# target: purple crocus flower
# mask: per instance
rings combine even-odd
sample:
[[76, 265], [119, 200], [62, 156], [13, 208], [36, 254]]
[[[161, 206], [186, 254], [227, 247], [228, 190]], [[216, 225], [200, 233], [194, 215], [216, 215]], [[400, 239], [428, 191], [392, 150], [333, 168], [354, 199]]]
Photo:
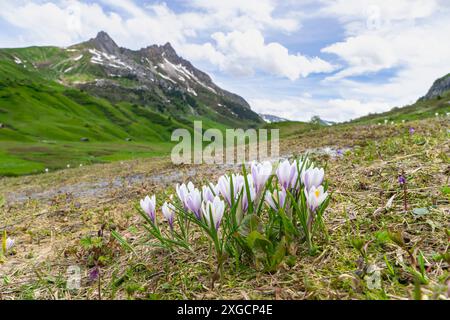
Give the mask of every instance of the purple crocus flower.
[[91, 282], [92, 282], [98, 279], [100, 272], [99, 268], [100, 267], [96, 266], [90, 270], [89, 274], [89, 278]]
[[306, 190], [308, 190], [308, 191], [313, 187], [318, 187], [322, 184], [324, 177], [324, 169], [322, 168], [310, 168], [308, 169], [303, 171], [302, 174], [302, 181], [305, 186]]
[[152, 197], [147, 196], [143, 199], [140, 200], [140, 205], [143, 211], [148, 214], [148, 215], [153, 223], [155, 222], [156, 216], [156, 210], [155, 212], [156, 206], [156, 200], [155, 195], [152, 195]]
[[256, 194], [259, 194], [261, 192], [265, 185], [272, 172], [272, 166], [270, 162], [266, 161], [262, 163], [257, 163], [255, 160], [251, 165], [251, 172], [254, 184]]
[[278, 178], [278, 180], [280, 184], [285, 190], [291, 187], [292, 180], [296, 178], [295, 176], [297, 172], [296, 164], [295, 160], [293, 165], [287, 160], [284, 160], [284, 161], [280, 163], [276, 171], [276, 174]]
[[193, 212], [198, 219], [201, 219], [201, 203], [202, 203], [200, 191], [196, 188], [195, 188], [187, 195], [186, 202], [188, 209]]
[[162, 212], [165, 218], [168, 222], [171, 229], [173, 229], [173, 225], [175, 213], [175, 207], [170, 203], [164, 202], [163, 206], [162, 207]]
[[404, 185], [406, 182], [406, 177], [405, 179], [404, 175], [400, 175], [398, 178], [398, 181], [400, 185]]
[[412, 127], [410, 127], [409, 130], [410, 135], [413, 135], [415, 131], [416, 130]]

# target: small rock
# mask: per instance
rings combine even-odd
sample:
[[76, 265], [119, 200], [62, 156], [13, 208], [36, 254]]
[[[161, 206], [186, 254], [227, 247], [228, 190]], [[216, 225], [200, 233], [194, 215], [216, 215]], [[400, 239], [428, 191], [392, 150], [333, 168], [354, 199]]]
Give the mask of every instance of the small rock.
[[89, 140], [89, 138], [84, 137], [79, 140], [82, 142], [88, 142]]

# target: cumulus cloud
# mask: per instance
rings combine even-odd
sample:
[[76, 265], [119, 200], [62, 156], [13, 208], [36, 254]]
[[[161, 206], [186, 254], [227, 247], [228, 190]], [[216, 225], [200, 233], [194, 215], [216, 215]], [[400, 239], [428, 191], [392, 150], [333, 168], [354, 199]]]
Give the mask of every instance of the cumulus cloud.
[[[348, 34], [343, 40], [327, 46], [321, 52], [337, 55], [344, 67], [336, 73], [326, 78], [324, 85], [332, 85], [340, 88], [340, 94], [345, 99], [353, 99], [361, 101], [365, 99], [380, 100], [387, 106], [377, 111], [384, 111], [393, 106], [401, 106], [412, 103], [425, 93], [434, 81], [450, 71], [450, 47], [447, 40], [450, 33], [450, 27], [448, 20], [450, 9], [447, 2], [435, 0], [425, 1], [419, 0], [377, 1], [375, 6], [369, 1], [344, 1], [325, 1], [326, 5], [321, 11], [328, 16], [333, 16], [341, 21]], [[370, 81], [378, 78], [377, 73], [384, 70], [391, 71], [391, 75], [387, 77], [382, 77], [383, 81]], [[353, 78], [362, 75], [367, 76], [361, 79]]]
[[312, 73], [324, 73], [333, 71], [335, 67], [329, 63], [317, 57], [309, 57], [299, 54], [290, 54], [287, 48], [276, 42], [265, 43], [264, 37], [260, 31], [254, 29], [242, 32], [236, 31], [225, 34], [222, 32], [217, 32], [212, 35], [215, 44], [208, 43], [201, 45], [195, 45], [187, 46], [185, 51], [187, 55], [197, 60], [201, 58], [208, 60], [211, 64], [216, 65], [223, 71], [236, 75], [250, 76], [259, 70], [276, 76], [285, 77], [292, 80], [296, 80], [300, 77], [306, 77]]

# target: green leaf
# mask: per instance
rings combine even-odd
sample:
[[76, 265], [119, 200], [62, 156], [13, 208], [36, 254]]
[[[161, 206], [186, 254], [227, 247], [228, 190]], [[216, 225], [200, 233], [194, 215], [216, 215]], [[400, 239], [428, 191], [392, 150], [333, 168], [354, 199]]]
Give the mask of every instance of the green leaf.
[[259, 248], [261, 248], [264, 252], [269, 253], [271, 253], [273, 249], [273, 245], [272, 244], [267, 238], [257, 231], [252, 231], [247, 237], [247, 243], [249, 247], [253, 250]]
[[114, 230], [111, 231], [111, 236], [113, 236], [119, 243], [122, 247], [128, 251], [132, 251], [135, 255], [136, 253], [129, 243], [118, 233]]
[[274, 271], [279, 265], [283, 260], [285, 256], [286, 252], [286, 241], [284, 236], [281, 241], [278, 244], [274, 253], [270, 258], [271, 264], [270, 268], [271, 270], [269, 271]]
[[450, 186], [443, 186], [441, 190], [444, 195], [450, 195]]

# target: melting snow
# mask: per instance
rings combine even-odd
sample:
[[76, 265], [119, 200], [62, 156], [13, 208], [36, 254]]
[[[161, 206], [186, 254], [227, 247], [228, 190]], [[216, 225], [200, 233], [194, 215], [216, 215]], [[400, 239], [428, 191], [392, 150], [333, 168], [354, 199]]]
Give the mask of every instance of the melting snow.
[[169, 77], [162, 74], [158, 72], [158, 75], [167, 80], [171, 81], [171, 82], [176, 84], [176, 81], [175, 81]]
[[114, 55], [110, 55], [104, 52], [99, 51], [95, 49], [89, 49], [89, 51], [93, 56], [91, 59], [91, 63], [105, 65], [105, 60], [109, 61], [108, 62], [107, 65], [111, 67], [123, 69], [126, 69], [133, 70], [133, 68], [125, 63], [115, 56]]
[[76, 57], [72, 60], [77, 61], [78, 61], [83, 58], [83, 54], [79, 55], [81, 56]]
[[195, 96], [197, 96], [197, 94], [194, 89], [193, 89], [189, 87], [188, 86], [187, 91]]
[[14, 57], [14, 62], [17, 64], [22, 64], [22, 60], [15, 56]]

